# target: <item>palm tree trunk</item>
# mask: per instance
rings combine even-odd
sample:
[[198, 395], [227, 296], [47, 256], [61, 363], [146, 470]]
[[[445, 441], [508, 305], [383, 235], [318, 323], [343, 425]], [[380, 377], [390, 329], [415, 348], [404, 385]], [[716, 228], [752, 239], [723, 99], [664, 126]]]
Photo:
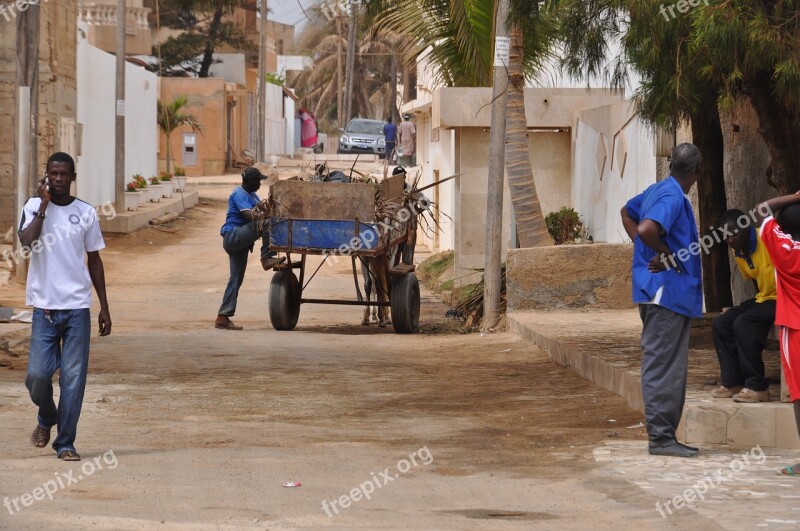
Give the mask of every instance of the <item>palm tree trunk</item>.
[[343, 102], [343, 89], [342, 54], [342, 27], [341, 16], [337, 15], [336, 17], [337, 39], [337, 118], [337, 128], [342, 128], [346, 126], [343, 119], [344, 115]]
[[223, 10], [220, 6], [216, 10], [209, 28], [209, 33], [206, 41], [206, 45], [198, 76], [200, 78], [208, 78], [210, 71], [210, 67], [212, 66], [213, 62], [214, 45], [218, 37], [221, 25], [221, 21], [223, 14]]
[[397, 110], [397, 89], [398, 63], [396, 54], [392, 53], [391, 60], [391, 81], [390, 86], [391, 90], [390, 95], [390, 115], [394, 124], [399, 123], [399, 114]]
[[166, 169], [167, 173], [170, 173], [171, 159], [171, 130], [167, 130], [166, 135]]
[[[716, 227], [720, 216], [727, 210], [726, 192], [724, 178], [724, 141], [715, 94], [711, 92], [705, 98], [708, 104], [703, 111], [691, 117], [693, 141], [702, 154], [701, 174], [698, 180], [698, 193], [700, 228], [700, 234], [707, 227]], [[707, 311], [720, 311], [725, 307], [733, 306], [730, 280], [731, 272], [727, 245], [714, 245], [708, 253], [702, 253], [702, 268], [705, 273], [704, 292]]]
[[345, 109], [343, 125], [339, 126], [344, 128], [349, 121], [353, 113], [353, 92], [355, 68], [357, 16], [357, 5], [354, 3], [350, 3], [351, 14], [348, 32], [346, 65], [345, 76]]
[[506, 165], [510, 193], [515, 213], [518, 239], [521, 247], [532, 247], [549, 245], [553, 243], [546, 227], [532, 172], [527, 135], [527, 122], [525, 114], [523, 60], [523, 37], [518, 25], [513, 25], [510, 32], [511, 44], [509, 59], [509, 81], [507, 101], [506, 136]]

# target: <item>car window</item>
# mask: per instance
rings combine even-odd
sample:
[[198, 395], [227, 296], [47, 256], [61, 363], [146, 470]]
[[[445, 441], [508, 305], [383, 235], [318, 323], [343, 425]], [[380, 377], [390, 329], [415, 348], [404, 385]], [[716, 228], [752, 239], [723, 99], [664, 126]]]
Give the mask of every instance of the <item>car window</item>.
[[381, 135], [383, 134], [383, 124], [379, 122], [356, 121], [352, 121], [347, 128], [347, 132], [354, 133]]

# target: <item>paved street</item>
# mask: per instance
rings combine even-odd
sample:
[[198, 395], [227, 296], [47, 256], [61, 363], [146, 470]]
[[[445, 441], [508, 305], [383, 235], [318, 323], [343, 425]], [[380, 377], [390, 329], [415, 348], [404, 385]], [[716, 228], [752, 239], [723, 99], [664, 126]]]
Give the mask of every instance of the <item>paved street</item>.
[[[265, 305], [269, 276], [252, 256], [235, 321], [246, 328], [241, 332], [220, 331], [211, 327], [227, 277], [227, 262], [217, 234], [223, 216], [227, 187], [203, 186], [201, 204], [171, 230], [146, 229], [130, 235], [109, 237], [104, 253], [114, 328], [110, 338], [94, 338], [87, 392], [76, 445], [83, 463], [58, 462], [51, 449], [36, 449], [27, 442], [36, 418], [24, 387], [24, 358], [0, 374], [0, 497], [11, 505], [0, 508], [0, 529], [153, 529], [249, 529], [309, 527], [447, 529], [739, 529], [762, 525], [788, 527], [797, 517], [790, 478], [773, 479], [775, 468], [786, 461], [771, 454], [766, 464], [746, 468], [744, 480], [754, 495], [739, 494], [738, 478], [703, 502], [662, 518], [654, 505], [693, 485], [697, 475], [730, 458], [728, 450], [712, 450], [713, 457], [681, 462], [646, 457], [642, 428], [628, 429], [643, 420], [622, 399], [553, 364], [542, 351], [510, 334], [459, 334], [443, 316], [447, 308], [425, 295], [422, 333], [409, 336], [360, 326], [360, 308], [332, 306], [303, 307], [295, 332], [275, 332], [269, 324]], [[331, 268], [324, 265], [310, 287], [310, 297], [347, 297], [354, 291], [347, 263]]]

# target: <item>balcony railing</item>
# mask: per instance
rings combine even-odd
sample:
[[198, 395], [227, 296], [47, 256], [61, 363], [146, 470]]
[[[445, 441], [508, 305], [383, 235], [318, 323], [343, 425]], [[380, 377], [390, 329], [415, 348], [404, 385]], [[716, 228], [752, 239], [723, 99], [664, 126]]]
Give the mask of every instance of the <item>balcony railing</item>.
[[[91, 26], [117, 26], [117, 7], [113, 5], [97, 4], [84, 2], [79, 16], [80, 20]], [[141, 30], [145, 30], [149, 29], [148, 16], [151, 10], [147, 8], [128, 7], [126, 14], [126, 33], [130, 35], [136, 35]]]

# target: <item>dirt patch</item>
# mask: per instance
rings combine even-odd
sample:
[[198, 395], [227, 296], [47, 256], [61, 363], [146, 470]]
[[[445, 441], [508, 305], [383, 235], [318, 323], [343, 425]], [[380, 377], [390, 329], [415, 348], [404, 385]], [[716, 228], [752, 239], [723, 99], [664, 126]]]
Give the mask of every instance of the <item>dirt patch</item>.
[[[190, 211], [167, 232], [149, 228], [133, 234], [109, 237], [105, 257], [114, 330], [109, 338], [92, 337], [91, 363], [77, 445], [89, 457], [113, 447], [121, 466], [80, 483], [80, 490], [60, 493], [69, 504], [40, 504], [25, 510], [30, 527], [51, 527], [77, 514], [85, 518], [71, 527], [84, 529], [87, 517], [108, 528], [151, 527], [163, 521], [174, 528], [196, 523], [247, 527], [257, 520], [269, 520], [266, 527], [381, 527], [388, 521], [401, 521], [414, 528], [482, 528], [490, 519], [527, 529], [531, 521], [569, 518], [578, 527], [616, 528], [625, 515], [638, 514], [649, 523], [658, 521], [650, 503], [646, 509], [609, 501], [606, 485], [590, 478], [588, 472], [597, 468], [590, 449], [608, 439], [635, 439], [646, 445], [642, 429], [626, 429], [643, 419], [619, 397], [554, 364], [539, 348], [508, 333], [459, 335], [444, 316], [447, 307], [423, 292], [422, 333], [399, 335], [388, 329], [360, 326], [360, 307], [304, 306], [296, 331], [273, 331], [266, 313], [266, 295], [271, 274], [254, 267], [246, 273], [235, 318], [246, 329], [233, 333], [212, 328], [228, 274], [227, 258], [220, 247], [218, 232], [225, 208], [222, 202]], [[32, 449], [27, 443], [35, 413], [17, 371], [0, 371], [0, 412], [5, 420], [0, 443], [6, 450], [0, 462], [0, 485], [9, 485], [8, 494], [18, 495], [53, 477], [55, 460], [50, 449]], [[335, 499], [424, 444], [436, 458], [429, 467], [419, 467], [374, 498], [331, 521], [320, 508], [321, 499]], [[345, 264], [319, 271], [318, 296], [336, 297], [353, 289]], [[303, 480], [302, 489], [282, 489], [282, 481]], [[126, 500], [124, 504], [108, 504], [109, 497]]]

